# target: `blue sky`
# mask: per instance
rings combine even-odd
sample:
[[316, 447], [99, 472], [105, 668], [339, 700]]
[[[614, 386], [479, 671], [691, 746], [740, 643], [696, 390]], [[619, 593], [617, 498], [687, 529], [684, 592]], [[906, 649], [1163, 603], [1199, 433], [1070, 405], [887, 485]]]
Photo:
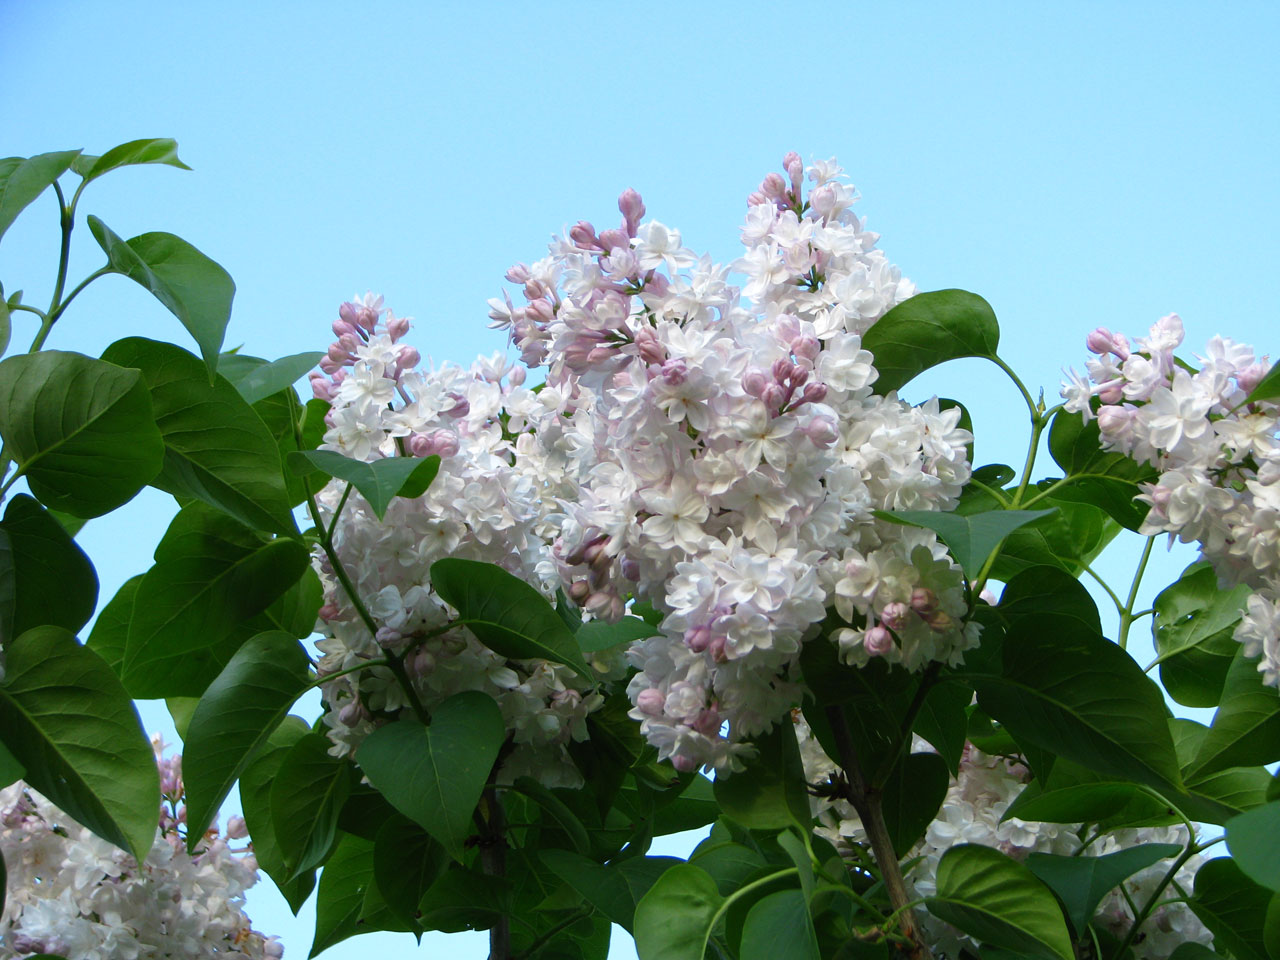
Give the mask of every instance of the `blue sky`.
[[[462, 362], [505, 346], [484, 315], [509, 263], [541, 257], [550, 234], [581, 218], [612, 225], [621, 189], [639, 189], [652, 216], [681, 229], [689, 246], [732, 260], [746, 196], [789, 149], [807, 158], [838, 156], [864, 195], [860, 208], [890, 257], [925, 290], [961, 285], [987, 297], [1003, 322], [1002, 352], [1029, 385], [1055, 399], [1061, 366], [1084, 361], [1083, 335], [1098, 324], [1138, 334], [1162, 314], [1177, 310], [1188, 326], [1188, 354], [1218, 331], [1277, 354], [1280, 66], [1274, 54], [1280, 7], [1241, 3], [1213, 10], [1193, 4], [835, 4], [792, 7], [752, 3], [524, 4], [350, 3], [172, 3], [0, 0], [6, 78], [0, 83], [1, 156], [79, 147], [95, 153], [137, 136], [174, 136], [192, 173], [152, 167], [120, 172], [89, 188], [81, 205], [125, 237], [151, 230], [176, 232], [222, 263], [239, 285], [228, 342], [269, 358], [325, 346], [338, 302], [371, 288], [418, 321], [414, 341], [425, 356]], [[55, 330], [47, 346], [96, 354], [115, 338], [137, 334], [189, 344], [175, 320], [129, 280], [106, 278], [88, 289]], [[989, 367], [965, 361], [928, 375], [910, 389], [913, 400], [938, 392], [965, 400], [977, 422], [979, 462], [1022, 460], [1017, 394]], [[170, 507], [163, 496], [147, 495], [80, 534], [102, 575], [104, 601], [126, 577], [145, 569]], [[53, 203], [44, 199], [21, 218], [0, 246], [0, 282], [47, 300], [58, 248]], [[293, 926], [264, 883], [250, 908], [259, 930], [283, 933], [291, 958], [306, 955], [310, 921]], [[103, 260], [83, 224], [74, 239], [73, 282]], [[423, 948], [451, 958], [484, 957], [483, 937], [453, 938]], [[410, 938], [388, 934], [372, 943], [386, 957], [418, 955]], [[370, 944], [356, 939], [324, 956], [361, 957]], [[19, 319], [14, 344], [31, 338]], [[1187, 558], [1164, 560], [1168, 575]]]

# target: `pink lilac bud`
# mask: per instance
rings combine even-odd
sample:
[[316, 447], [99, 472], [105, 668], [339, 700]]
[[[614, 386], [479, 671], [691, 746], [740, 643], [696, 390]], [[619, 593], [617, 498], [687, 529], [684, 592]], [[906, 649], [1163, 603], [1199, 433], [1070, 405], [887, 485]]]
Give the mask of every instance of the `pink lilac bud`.
[[775, 172], [770, 172], [765, 177], [760, 186], [760, 192], [770, 200], [774, 202], [782, 202], [786, 200], [787, 185], [782, 176]]
[[580, 221], [569, 230], [570, 239], [580, 248], [587, 249], [600, 249], [594, 226], [586, 221]]
[[320, 619], [326, 621], [339, 620], [341, 612], [339, 606], [335, 603], [330, 602], [323, 605], [319, 610], [317, 614]]
[[599, 236], [599, 245], [607, 252], [612, 252], [616, 250], [630, 248], [630, 237], [623, 229], [613, 228], [603, 231]]
[[825, 384], [817, 383], [810, 383], [805, 386], [797, 405], [807, 403], [820, 403], [824, 401], [829, 390]]
[[547, 300], [542, 298], [532, 299], [526, 308], [529, 315], [536, 321], [542, 323], [548, 323], [554, 319], [555, 313], [553, 305]]
[[867, 653], [872, 656], [882, 656], [886, 654], [893, 648], [894, 644], [891, 633], [882, 626], [877, 625], [870, 628], [864, 633], [863, 646]]
[[321, 359], [318, 365], [325, 374], [332, 376], [341, 370], [343, 365], [343, 361], [336, 361], [327, 355]]
[[715, 662], [720, 663], [727, 662], [728, 658], [725, 651], [726, 645], [726, 638], [722, 636], [715, 636], [709, 644], [707, 651]]
[[375, 639], [377, 643], [385, 648], [393, 646], [399, 643], [403, 640], [403, 636], [399, 631], [387, 626], [382, 626], [377, 631], [375, 635]]
[[819, 356], [821, 349], [820, 341], [816, 337], [805, 334], [792, 341], [791, 348], [792, 353], [799, 358], [812, 362]]
[[762, 371], [755, 369], [750, 369], [742, 378], [743, 389], [749, 395], [760, 399], [765, 389], [771, 382], [769, 376]]
[[655, 688], [649, 688], [640, 692], [637, 697], [636, 706], [642, 712], [650, 716], [658, 716], [662, 715], [665, 698], [661, 691]]
[[335, 393], [333, 383], [321, 373], [312, 373], [309, 378], [313, 393], [316, 398], [327, 402], [331, 402]]
[[327, 358], [331, 361], [338, 364], [345, 364], [350, 358], [350, 353], [340, 340], [329, 345], [327, 352]]
[[796, 364], [792, 364], [788, 379], [789, 386], [793, 389], [802, 386], [808, 381], [810, 374], [808, 370]]
[[823, 184], [810, 192], [809, 200], [811, 213], [815, 218], [826, 219], [834, 212], [836, 203], [836, 194], [834, 188], [827, 184]]
[[583, 561], [590, 565], [596, 565], [600, 562], [600, 558], [604, 556], [606, 560], [608, 559], [605, 553], [606, 538], [600, 537], [593, 540], [585, 546], [582, 552]]
[[771, 369], [772, 376], [775, 381], [780, 384], [785, 383], [791, 375], [793, 370], [793, 365], [790, 360], [783, 358], [775, 361]]
[[635, 582], [639, 580], [641, 575], [641, 569], [639, 563], [635, 559], [628, 557], [623, 557], [620, 562], [619, 566], [621, 575], [624, 579]]
[[397, 379], [403, 372], [417, 366], [421, 359], [419, 351], [415, 348], [411, 346], [406, 345], [400, 347], [397, 357], [397, 362], [396, 375]]
[[1102, 435], [1114, 441], [1120, 440], [1128, 436], [1132, 429], [1137, 413], [1137, 409], [1133, 407], [1108, 405], [1100, 408], [1097, 415], [1098, 425]]
[[613, 601], [617, 598], [605, 591], [597, 591], [590, 594], [584, 603], [583, 608], [596, 618], [608, 620], [615, 607]]
[[406, 666], [410, 674], [417, 678], [427, 677], [436, 667], [436, 657], [424, 647], [418, 649], [407, 661]]
[[338, 319], [333, 322], [332, 327], [333, 332], [336, 337], [353, 336], [357, 336], [357, 328], [347, 321], [343, 319]]
[[385, 325], [388, 333], [391, 337], [393, 342], [398, 342], [409, 330], [411, 326], [410, 318], [404, 317], [395, 317], [393, 316], [388, 318]]
[[918, 587], [913, 589], [910, 601], [911, 608], [922, 617], [928, 617], [937, 607], [937, 596], [933, 591], [927, 588]]
[[526, 380], [527, 372], [525, 368], [517, 366], [511, 369], [507, 376], [508, 384], [512, 387], [521, 387]]
[[590, 584], [587, 580], [581, 579], [571, 583], [567, 592], [569, 598], [576, 604], [580, 606], [585, 603], [591, 592]]
[[1118, 380], [1099, 387], [1096, 394], [1103, 405], [1109, 405], [1116, 404], [1122, 401], [1124, 396], [1123, 389], [1123, 382]]
[[242, 839], [248, 836], [248, 832], [245, 820], [242, 816], [237, 815], [233, 815], [228, 818], [226, 829], [226, 836], [231, 839]]
[[443, 414], [452, 418], [459, 418], [466, 417], [470, 411], [470, 402], [464, 395], [457, 393], [452, 393], [448, 395], [454, 402], [453, 406], [443, 412]]
[[663, 364], [661, 372], [662, 378], [668, 385], [675, 386], [682, 384], [687, 380], [688, 374], [687, 365], [683, 359], [673, 359], [667, 361]]
[[676, 754], [671, 757], [672, 766], [679, 772], [686, 773], [694, 771], [698, 765], [694, 759], [682, 754]]
[[891, 630], [901, 630], [906, 624], [910, 609], [906, 604], [899, 602], [891, 602], [884, 607], [880, 615], [881, 622]]
[[771, 411], [776, 411], [780, 409], [787, 399], [787, 391], [775, 381], [766, 385], [761, 394], [760, 398]]
[[618, 202], [619, 209], [623, 216], [625, 228], [630, 238], [635, 236], [639, 225], [646, 212], [646, 209], [640, 194], [633, 189], [628, 188], [620, 196]]
[[1263, 360], [1254, 363], [1236, 373], [1237, 386], [1247, 394], [1251, 393], [1266, 374], [1270, 367], [1265, 356]]
[[718, 733], [722, 725], [723, 721], [718, 711], [713, 706], [700, 711], [691, 724], [694, 729], [705, 736], [712, 737]]
[[794, 152], [788, 152], [783, 159], [783, 166], [790, 178], [793, 191], [798, 198], [800, 192], [803, 176], [803, 163], [799, 155]]
[[531, 277], [530, 269], [526, 264], [520, 262], [511, 266], [507, 271], [504, 278], [509, 282], [523, 285], [528, 282]]
[[685, 634], [684, 641], [687, 647], [692, 651], [696, 653], [700, 653], [706, 650], [712, 640], [710, 629], [707, 625], [698, 625]]
[[662, 364], [667, 358], [667, 352], [664, 344], [659, 340], [655, 331], [650, 326], [642, 326], [636, 333], [634, 339], [641, 359], [648, 364]]
[[337, 719], [345, 726], [353, 727], [362, 721], [368, 719], [369, 715], [360, 700], [353, 700], [339, 710]]
[[827, 417], [816, 416], [804, 424], [801, 429], [805, 436], [816, 446], [821, 448], [829, 446], [836, 442], [839, 435], [835, 422]]

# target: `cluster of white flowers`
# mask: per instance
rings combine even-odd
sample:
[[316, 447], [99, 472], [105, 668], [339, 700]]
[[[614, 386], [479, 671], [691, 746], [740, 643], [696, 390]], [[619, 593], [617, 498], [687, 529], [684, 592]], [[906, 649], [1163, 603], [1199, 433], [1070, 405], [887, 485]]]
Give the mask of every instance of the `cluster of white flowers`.
[[257, 863], [247, 847], [234, 850], [227, 841], [246, 837], [242, 821], [233, 817], [224, 836], [212, 827], [195, 856], [187, 853], [182, 824], [185, 820], [179, 757], [161, 759], [162, 743], [153, 737], [161, 769], [163, 797], [156, 840], [143, 863], [80, 826], [41, 795], [20, 782], [0, 791], [0, 849], [8, 874], [8, 896], [0, 922], [0, 960], [15, 960], [38, 952], [82, 960], [146, 960], [237, 957], [278, 958], [284, 954], [279, 941], [253, 930], [244, 912], [244, 891], [257, 881]]
[[[428, 570], [435, 561], [450, 556], [495, 563], [554, 598], [558, 580], [549, 545], [558, 532], [557, 497], [573, 495], [553, 457], [527, 441], [532, 430], [552, 436], [560, 427], [544, 396], [523, 386], [525, 371], [494, 355], [471, 366], [421, 370], [418, 351], [400, 343], [411, 323], [384, 310], [381, 297], [368, 296], [342, 305], [333, 331], [339, 336], [312, 382], [314, 392], [331, 403], [323, 447], [363, 461], [403, 455], [441, 457], [439, 473], [423, 497], [394, 499], [381, 520], [357, 492], [341, 505], [345, 484], [334, 481], [317, 496], [326, 524], [342, 505], [334, 536], [336, 553], [378, 629], [371, 634], [323, 556], [316, 557], [326, 588], [326, 605], [321, 609], [320, 675], [335, 674], [392, 652], [406, 655], [405, 668], [416, 693], [428, 710], [459, 691], [481, 690], [498, 702], [515, 745], [502, 767], [504, 781], [528, 774], [553, 787], [581, 782], [564, 749], [567, 740], [585, 737], [585, 715], [601, 701], [570, 668], [542, 660], [512, 662], [479, 643], [464, 627], [439, 633], [454, 613], [432, 589]], [[374, 666], [325, 683], [326, 721], [336, 756], [350, 752], [377, 726], [407, 707], [406, 694], [388, 667]], [[604, 671], [623, 667], [619, 656], [597, 665]]]
[[[1100, 856], [1146, 843], [1170, 843], [1186, 846], [1187, 828], [1179, 826], [1120, 829], [1101, 835], [1081, 851], [1086, 835], [1082, 824], [1060, 824], [1003, 817], [1030, 777], [1025, 767], [999, 757], [987, 756], [967, 743], [956, 778], [952, 780], [943, 804], [921, 840], [903, 860], [911, 866], [904, 877], [916, 898], [935, 895], [937, 867], [945, 851], [958, 844], [978, 844], [991, 847], [1021, 861], [1030, 853]], [[1211, 943], [1213, 937], [1184, 902], [1165, 902], [1148, 916], [1133, 945], [1135, 960], [1166, 960], [1179, 945], [1189, 942]], [[1094, 919], [1112, 935], [1124, 939], [1135, 917], [1130, 904], [1146, 905], [1169, 868], [1169, 861], [1161, 861], [1132, 875], [1102, 900]], [[866, 834], [854, 810], [844, 801], [813, 800], [820, 832], [839, 849], [866, 842]], [[977, 945], [959, 931], [922, 910], [917, 914], [927, 941], [938, 957], [959, 957], [961, 948], [975, 949]], [[797, 725], [807, 778], [812, 782], [823, 780], [836, 770], [802, 720]], [[1196, 871], [1205, 860], [1193, 854], [1180, 869], [1165, 896], [1169, 901], [1191, 892]], [[913, 749], [922, 752], [931, 748], [917, 737]]]
[[[873, 510], [951, 508], [970, 472], [959, 412], [872, 394], [877, 372], [860, 338], [889, 309], [916, 291], [874, 246], [877, 239], [850, 210], [856, 195], [833, 162], [816, 162], [806, 170], [791, 153], [749, 200], [742, 259], [726, 268], [683, 247], [680, 231], [651, 220], [634, 190], [621, 196], [622, 225], [602, 232], [583, 221], [552, 243], [547, 259], [511, 268], [506, 279], [522, 286], [523, 305], [506, 298], [490, 301], [495, 326], [507, 328], [529, 367], [546, 367], [547, 383], [537, 399], [556, 415], [516, 444], [561, 469], [563, 520], [553, 551], [569, 596], [591, 615], [616, 621], [631, 594], [648, 602], [662, 615], [660, 635], [633, 645], [632, 714], [658, 752], [684, 771], [708, 764], [723, 772], [733, 769], [744, 738], [767, 729], [798, 700], [795, 666], [800, 648], [833, 606], [846, 623], [834, 636], [851, 664], [879, 656], [914, 670], [935, 659], [954, 663], [977, 641], [977, 625], [966, 625], [961, 573], [931, 532], [878, 521]], [[742, 290], [728, 283], [731, 268], [746, 276]]]
[[1173, 357], [1184, 336], [1182, 322], [1176, 314], [1162, 318], [1132, 348], [1126, 337], [1100, 328], [1088, 336], [1087, 345], [1096, 356], [1087, 362], [1088, 378], [1072, 372], [1062, 391], [1066, 409], [1097, 420], [1104, 447], [1154, 465], [1161, 473], [1141, 498], [1151, 506], [1141, 532], [1147, 535], [1166, 532], [1184, 542], [1196, 542], [1224, 585], [1246, 584], [1254, 591], [1235, 634], [1250, 658], [1258, 657], [1265, 684], [1280, 685], [1280, 448], [1280, 408], [1274, 400], [1244, 401], [1269, 370], [1266, 362], [1256, 358], [1252, 348], [1218, 336], [1210, 340], [1196, 372]]

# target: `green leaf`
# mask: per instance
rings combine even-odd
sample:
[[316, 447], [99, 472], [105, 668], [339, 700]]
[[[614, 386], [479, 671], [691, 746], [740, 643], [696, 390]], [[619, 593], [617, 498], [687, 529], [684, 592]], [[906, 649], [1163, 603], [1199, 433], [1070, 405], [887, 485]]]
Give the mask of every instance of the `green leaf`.
[[26, 771], [26, 781], [85, 827], [143, 860], [155, 839], [160, 798], [158, 774], [150, 742], [141, 730], [139, 717], [127, 693], [102, 659], [78, 643], [72, 634], [56, 626], [43, 626], [24, 634], [6, 646], [6, 675], [0, 686], [0, 738]]
[[1196, 915], [1213, 934], [1215, 948], [1229, 950], [1235, 960], [1267, 960], [1268, 954], [1265, 943], [1265, 917], [1274, 895], [1271, 891], [1257, 884], [1244, 874], [1234, 860], [1225, 857], [1205, 861], [1195, 876], [1194, 893], [1188, 904]]
[[1167, 714], [1161, 690], [1147, 678], [1128, 654], [1106, 639], [1083, 628], [1075, 618], [1049, 614], [1039, 620], [1016, 622], [1004, 640], [1002, 675], [970, 675], [984, 711], [1007, 727], [1017, 741], [1029, 743], [1097, 771], [1164, 789], [1181, 789], [1179, 765], [1166, 720]]
[[14, 356], [0, 362], [0, 430], [7, 451], [17, 462], [34, 495], [50, 507], [83, 517], [99, 516], [127, 502], [160, 471], [164, 453], [163, 441], [154, 421], [149, 394], [139, 372], [74, 353], [45, 351]]
[[199, 702], [199, 698], [191, 697], [170, 697], [165, 700], [166, 706], [174, 725], [175, 730], [180, 738], [185, 742], [192, 717]]
[[79, 155], [70, 166], [87, 183], [111, 171], [125, 166], [149, 164], [165, 164], [185, 170], [192, 169], [178, 158], [176, 141], [167, 138], [135, 140], [116, 146], [100, 156]]
[[[329, 407], [325, 400], [311, 399], [304, 408], [300, 403], [296, 392], [291, 387], [256, 402], [252, 408], [266, 425], [276, 441], [283, 464], [288, 462], [289, 453], [314, 450], [320, 445], [327, 430], [324, 419]], [[308, 484], [289, 469], [285, 469], [285, 481], [290, 507], [305, 503]], [[300, 430], [295, 431], [295, 423], [300, 424]]]
[[688, 785], [676, 798], [659, 806], [654, 814], [652, 823], [654, 836], [658, 837], [700, 828], [715, 821], [719, 814], [719, 807], [714, 795], [714, 786], [711, 780], [700, 774], [695, 774], [690, 777]]
[[898, 763], [883, 789], [883, 812], [887, 829], [897, 855], [902, 859], [923, 835], [937, 814], [946, 796], [950, 781], [947, 762], [937, 753], [912, 753]]
[[0, 160], [0, 237], [4, 234], [21, 212], [60, 177], [80, 154], [80, 150], [44, 153], [30, 158], [11, 157]]
[[796, 824], [807, 831], [812, 818], [810, 811], [806, 781], [793, 724], [787, 716], [771, 730], [748, 741], [755, 747], [755, 755], [746, 760], [745, 770], [715, 779], [714, 794], [724, 814], [745, 827], [764, 830], [781, 829]]
[[874, 511], [878, 518], [892, 522], [931, 529], [947, 547], [970, 579], [975, 579], [993, 551], [1016, 529], [1055, 512], [1051, 509], [1035, 511], [1013, 510], [995, 510], [969, 515], [936, 511]]
[[278, 845], [270, 805], [270, 792], [282, 762], [292, 746], [309, 734], [309, 728], [299, 717], [289, 716], [269, 737], [267, 743], [247, 766], [241, 775], [239, 791], [241, 806], [253, 843], [255, 857], [261, 869], [271, 877], [295, 915], [315, 887], [315, 871], [304, 871], [293, 879]]
[[1128, 848], [1102, 856], [1065, 856], [1037, 853], [1029, 854], [1026, 860], [1027, 867], [1056, 893], [1066, 909], [1067, 916], [1077, 934], [1083, 937], [1100, 901], [1115, 887], [1130, 876], [1164, 859], [1176, 856], [1182, 852], [1181, 845], [1149, 843]]
[[547, 849], [539, 851], [539, 857], [548, 868], [611, 921], [620, 925], [629, 932], [633, 931], [636, 906], [665, 870], [683, 861], [668, 857], [634, 857], [617, 861], [607, 866], [603, 866], [588, 858], [565, 850]]
[[919, 294], [897, 305], [872, 325], [862, 337], [862, 347], [872, 353], [879, 376], [873, 387], [877, 393], [884, 394], [900, 388], [923, 371], [948, 360], [966, 357], [995, 358], [999, 339], [999, 328], [992, 308], [981, 296], [961, 290], [951, 289]]
[[576, 851], [584, 854], [590, 851], [590, 840], [585, 827], [580, 820], [567, 805], [549, 789], [533, 778], [525, 776], [517, 778], [510, 788], [534, 801], [550, 819], [551, 823], [564, 832]]
[[1057, 567], [1035, 566], [1023, 571], [1009, 581], [1002, 593], [997, 610], [1009, 626], [1020, 620], [1035, 620], [1050, 614], [1077, 621], [1082, 628], [1096, 634], [1102, 634], [1101, 620], [1097, 607], [1089, 593], [1078, 580]]
[[193, 852], [239, 775], [309, 685], [309, 659], [296, 638], [285, 632], [275, 631], [256, 635], [240, 648], [200, 698], [184, 739], [183, 766], [187, 803], [188, 849]]
[[279, 446], [265, 424], [231, 384], [218, 375], [210, 381], [200, 360], [176, 345], [134, 337], [115, 342], [102, 356], [116, 365], [140, 369], [150, 393], [155, 420], [164, 440], [164, 466], [151, 484], [178, 497], [196, 499], [225, 512], [252, 528], [284, 534], [297, 533], [283, 475]]
[[440, 597], [457, 610], [460, 618], [481, 643], [503, 656], [517, 660], [546, 659], [569, 666], [588, 679], [593, 675], [578, 649], [577, 642], [546, 599], [534, 588], [496, 565], [457, 558], [436, 561], [430, 568], [431, 582]]
[[450, 861], [443, 848], [417, 825], [397, 815], [393, 815], [378, 830], [374, 845], [374, 873], [379, 891], [390, 909], [405, 923], [416, 924], [419, 903], [428, 890], [447, 871]]
[[11, 340], [12, 329], [11, 322], [11, 311], [7, 302], [0, 296], [0, 357], [2, 357], [7, 350]]
[[390, 457], [368, 462], [353, 459], [332, 451], [311, 450], [291, 452], [287, 458], [289, 468], [295, 476], [303, 477], [318, 473], [349, 483], [364, 497], [379, 519], [383, 518], [391, 500], [397, 496], [412, 498], [422, 495], [434, 479], [439, 467], [439, 457], [434, 455], [422, 458], [402, 457]]
[[703, 955], [714, 924], [724, 901], [711, 877], [704, 870], [690, 864], [678, 864], [663, 873], [635, 907], [635, 935], [637, 954], [649, 960], [703, 960]]
[[[240, 365], [233, 373], [224, 369], [226, 365], [225, 360], [220, 364], [219, 369], [235, 387], [246, 402], [253, 404], [290, 387], [316, 366], [326, 354], [317, 351], [294, 354], [272, 361], [262, 361], [257, 364]], [[259, 358], [241, 358], [257, 360]]]
[[1235, 817], [1226, 824], [1227, 845], [1242, 872], [1255, 882], [1280, 893], [1280, 801], [1269, 803]]
[[485, 929], [493, 926], [501, 916], [511, 913], [511, 883], [507, 880], [478, 873], [452, 864], [449, 869], [430, 888], [419, 903], [420, 922], [424, 930], [439, 930], [443, 932], [458, 932], [471, 929]]
[[985, 944], [1009, 949], [1022, 956], [1060, 960], [1074, 960], [1075, 956], [1064, 917], [1052, 892], [1025, 866], [992, 848], [973, 844], [962, 844], [951, 848], [942, 856], [937, 869], [937, 895], [927, 899], [928, 911]]
[[122, 669], [123, 681], [135, 697], [200, 696], [245, 638], [236, 633], [236, 628], [261, 612], [297, 582], [309, 565], [309, 553], [301, 541], [283, 538], [265, 541], [238, 521], [195, 502], [178, 513], [157, 548], [154, 565], [137, 587]]
[[747, 915], [743, 931], [741, 956], [742, 960], [821, 960], [817, 940], [804, 894], [799, 890], [783, 890], [767, 895], [753, 905]]
[[966, 737], [966, 710], [972, 701], [973, 691], [968, 686], [956, 681], [946, 681], [929, 688], [916, 719], [913, 731], [936, 749], [952, 774], [956, 772], [963, 754]]
[[586, 653], [601, 651], [618, 645], [659, 635], [658, 628], [637, 617], [625, 616], [615, 623], [599, 620], [590, 621], [582, 625], [575, 634], [579, 649]]
[[0, 740], [0, 790], [23, 778], [25, 771], [22, 765], [5, 746], [2, 740]]
[[235, 285], [228, 273], [220, 265], [180, 238], [168, 233], [152, 232], [125, 241], [109, 229], [100, 219], [91, 215], [87, 219], [90, 230], [108, 257], [110, 270], [128, 277], [146, 288], [175, 315], [199, 345], [210, 379], [214, 376], [235, 292]]
[[429, 728], [405, 716], [376, 730], [360, 745], [359, 762], [367, 778], [395, 808], [428, 831], [459, 862], [463, 859], [464, 842], [472, 831], [472, 817], [506, 735], [506, 726], [496, 703], [485, 693], [469, 691], [452, 696], [434, 710]]
[[358, 925], [365, 901], [367, 889], [374, 884], [374, 842], [344, 833], [321, 875], [316, 905], [316, 929], [309, 958], [313, 958], [333, 945], [360, 932]]
[[126, 648], [129, 625], [132, 616], [137, 589], [144, 577], [140, 573], [124, 582], [113, 597], [99, 613], [95, 621], [86, 645], [108, 663], [114, 673], [119, 677]]
[[90, 619], [97, 601], [98, 580], [92, 565], [84, 553], [40, 504], [29, 496], [20, 493], [10, 501], [0, 526], [0, 643], [5, 643], [32, 628], [46, 624], [62, 627], [72, 633], [79, 631]]
[[338, 818], [351, 786], [351, 768], [346, 759], [329, 755], [330, 740], [321, 733], [309, 733], [297, 740], [282, 759], [270, 789], [270, 808], [276, 843], [292, 879], [324, 862], [338, 836]]
[[1233, 660], [1225, 681], [1220, 705], [1193, 761], [1186, 766], [1185, 775], [1188, 782], [1195, 783], [1216, 772], [1231, 767], [1265, 764], [1280, 760], [1280, 692], [1274, 687], [1264, 686], [1255, 660], [1245, 658], [1241, 649]]
[[1160, 593], [1153, 604], [1152, 632], [1163, 685], [1175, 701], [1187, 706], [1212, 707], [1219, 703], [1228, 671], [1240, 645], [1234, 639], [1233, 634], [1251, 590], [1243, 584], [1229, 591], [1219, 590], [1216, 574], [1207, 563], [1197, 563], [1185, 571], [1180, 578]]

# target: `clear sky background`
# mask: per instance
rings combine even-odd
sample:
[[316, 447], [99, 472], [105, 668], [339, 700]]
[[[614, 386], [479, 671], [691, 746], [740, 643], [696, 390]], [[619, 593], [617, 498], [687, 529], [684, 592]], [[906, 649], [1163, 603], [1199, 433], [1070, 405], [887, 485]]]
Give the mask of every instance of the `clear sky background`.
[[[639, 189], [652, 216], [682, 230], [687, 245], [732, 260], [746, 197], [789, 149], [807, 158], [838, 156], [864, 195], [859, 208], [890, 257], [924, 290], [961, 286], [985, 295], [1003, 322], [1002, 355], [1054, 403], [1063, 365], [1083, 365], [1085, 332], [1101, 324], [1136, 335], [1170, 310], [1185, 318], [1188, 355], [1216, 332], [1280, 353], [1277, 156], [1280, 152], [1280, 7], [1274, 4], [1037, 4], [469, 3], [195, 2], [0, 0], [0, 156], [81, 147], [94, 154], [134, 137], [174, 136], [192, 174], [160, 166], [121, 171], [90, 187], [80, 205], [126, 237], [155, 229], [177, 233], [223, 264], [239, 286], [227, 343], [268, 358], [326, 347], [338, 303], [370, 288], [419, 321], [412, 339], [426, 357], [461, 362], [506, 346], [487, 326], [485, 299], [499, 294], [509, 264], [543, 256], [548, 236], [581, 218], [612, 226], [621, 189]], [[131, 281], [111, 276], [92, 285], [55, 329], [47, 346], [96, 354], [118, 337], [137, 334], [191, 345], [177, 322]], [[979, 462], [1022, 462], [1025, 431], [1017, 395], [994, 368], [973, 361], [953, 364], [911, 385], [912, 400], [937, 392], [964, 400], [976, 420]], [[78, 538], [100, 569], [103, 603], [128, 576], [145, 570], [172, 508], [166, 497], [146, 493], [112, 517], [90, 523]], [[0, 281], [38, 305], [49, 298], [57, 254], [56, 211], [47, 198], [26, 212], [0, 244]], [[483, 935], [423, 940], [387, 933], [337, 946], [324, 957], [485, 957]], [[310, 907], [294, 922], [267, 880], [251, 892], [250, 913], [260, 931], [283, 934], [289, 957], [300, 960], [310, 945]], [[72, 283], [104, 260], [82, 223], [73, 243]], [[1124, 587], [1133, 556], [1122, 544], [1109, 568]], [[24, 349], [35, 330], [15, 314], [14, 348]], [[1181, 553], [1157, 569], [1168, 578], [1189, 558]], [[619, 936], [612, 956], [633, 957], [630, 941]]]

